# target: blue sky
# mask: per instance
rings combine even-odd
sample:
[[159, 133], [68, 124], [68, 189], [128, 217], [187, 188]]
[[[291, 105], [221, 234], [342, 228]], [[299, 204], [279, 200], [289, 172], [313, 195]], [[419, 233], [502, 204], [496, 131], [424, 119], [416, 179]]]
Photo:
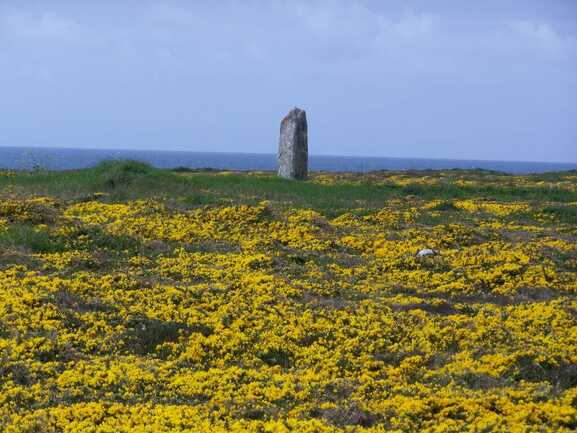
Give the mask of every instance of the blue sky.
[[201, 151], [276, 152], [280, 119], [293, 105], [306, 109], [309, 117], [309, 144], [311, 153], [320, 154], [577, 162], [577, 0], [399, 1], [328, 0], [114, 1], [83, 2], [58, 0], [0, 0], [0, 146], [32, 146], [161, 149]]

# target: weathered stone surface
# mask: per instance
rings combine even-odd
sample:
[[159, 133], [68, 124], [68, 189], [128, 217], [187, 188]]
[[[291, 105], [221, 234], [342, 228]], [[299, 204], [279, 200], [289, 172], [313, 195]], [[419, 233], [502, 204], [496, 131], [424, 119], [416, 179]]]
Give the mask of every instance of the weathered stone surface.
[[293, 179], [305, 179], [308, 174], [308, 125], [305, 111], [298, 108], [293, 108], [281, 122], [280, 135], [278, 154], [278, 176]]

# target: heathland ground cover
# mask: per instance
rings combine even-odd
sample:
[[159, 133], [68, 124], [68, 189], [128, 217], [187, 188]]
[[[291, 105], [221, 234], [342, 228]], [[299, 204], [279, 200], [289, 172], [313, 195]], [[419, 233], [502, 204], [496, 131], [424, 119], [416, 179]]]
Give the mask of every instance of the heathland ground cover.
[[[462, 432], [573, 432], [577, 427], [577, 172], [522, 176], [471, 170], [340, 174], [314, 173], [306, 183], [277, 179], [273, 174], [183, 170], [163, 171], [135, 162], [107, 162], [91, 169], [66, 172], [0, 172], [0, 430], [7, 433], [56, 432]], [[416, 257], [422, 247], [440, 251], [436, 256]]]

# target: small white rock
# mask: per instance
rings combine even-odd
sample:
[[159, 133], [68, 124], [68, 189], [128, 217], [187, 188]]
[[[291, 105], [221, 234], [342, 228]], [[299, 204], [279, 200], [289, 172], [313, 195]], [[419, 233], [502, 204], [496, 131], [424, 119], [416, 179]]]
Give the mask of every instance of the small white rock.
[[423, 249], [417, 252], [417, 257], [422, 257], [434, 255], [438, 254], [438, 251], [431, 249], [430, 249], [426, 248], [428, 249]]

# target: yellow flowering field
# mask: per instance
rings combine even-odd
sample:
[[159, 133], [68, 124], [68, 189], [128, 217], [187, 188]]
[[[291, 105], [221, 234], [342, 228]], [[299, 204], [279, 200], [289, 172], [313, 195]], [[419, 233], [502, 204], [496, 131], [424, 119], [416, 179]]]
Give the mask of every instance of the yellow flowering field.
[[[138, 432], [572, 432], [577, 430], [577, 173], [552, 176], [511, 176], [464, 171], [371, 173], [366, 175], [315, 173], [307, 182], [280, 181], [269, 173], [180, 172], [162, 174], [123, 169], [104, 179], [98, 174], [9, 173], [0, 177], [0, 431], [7, 433]], [[435, 249], [435, 254], [418, 256], [422, 249]]]

